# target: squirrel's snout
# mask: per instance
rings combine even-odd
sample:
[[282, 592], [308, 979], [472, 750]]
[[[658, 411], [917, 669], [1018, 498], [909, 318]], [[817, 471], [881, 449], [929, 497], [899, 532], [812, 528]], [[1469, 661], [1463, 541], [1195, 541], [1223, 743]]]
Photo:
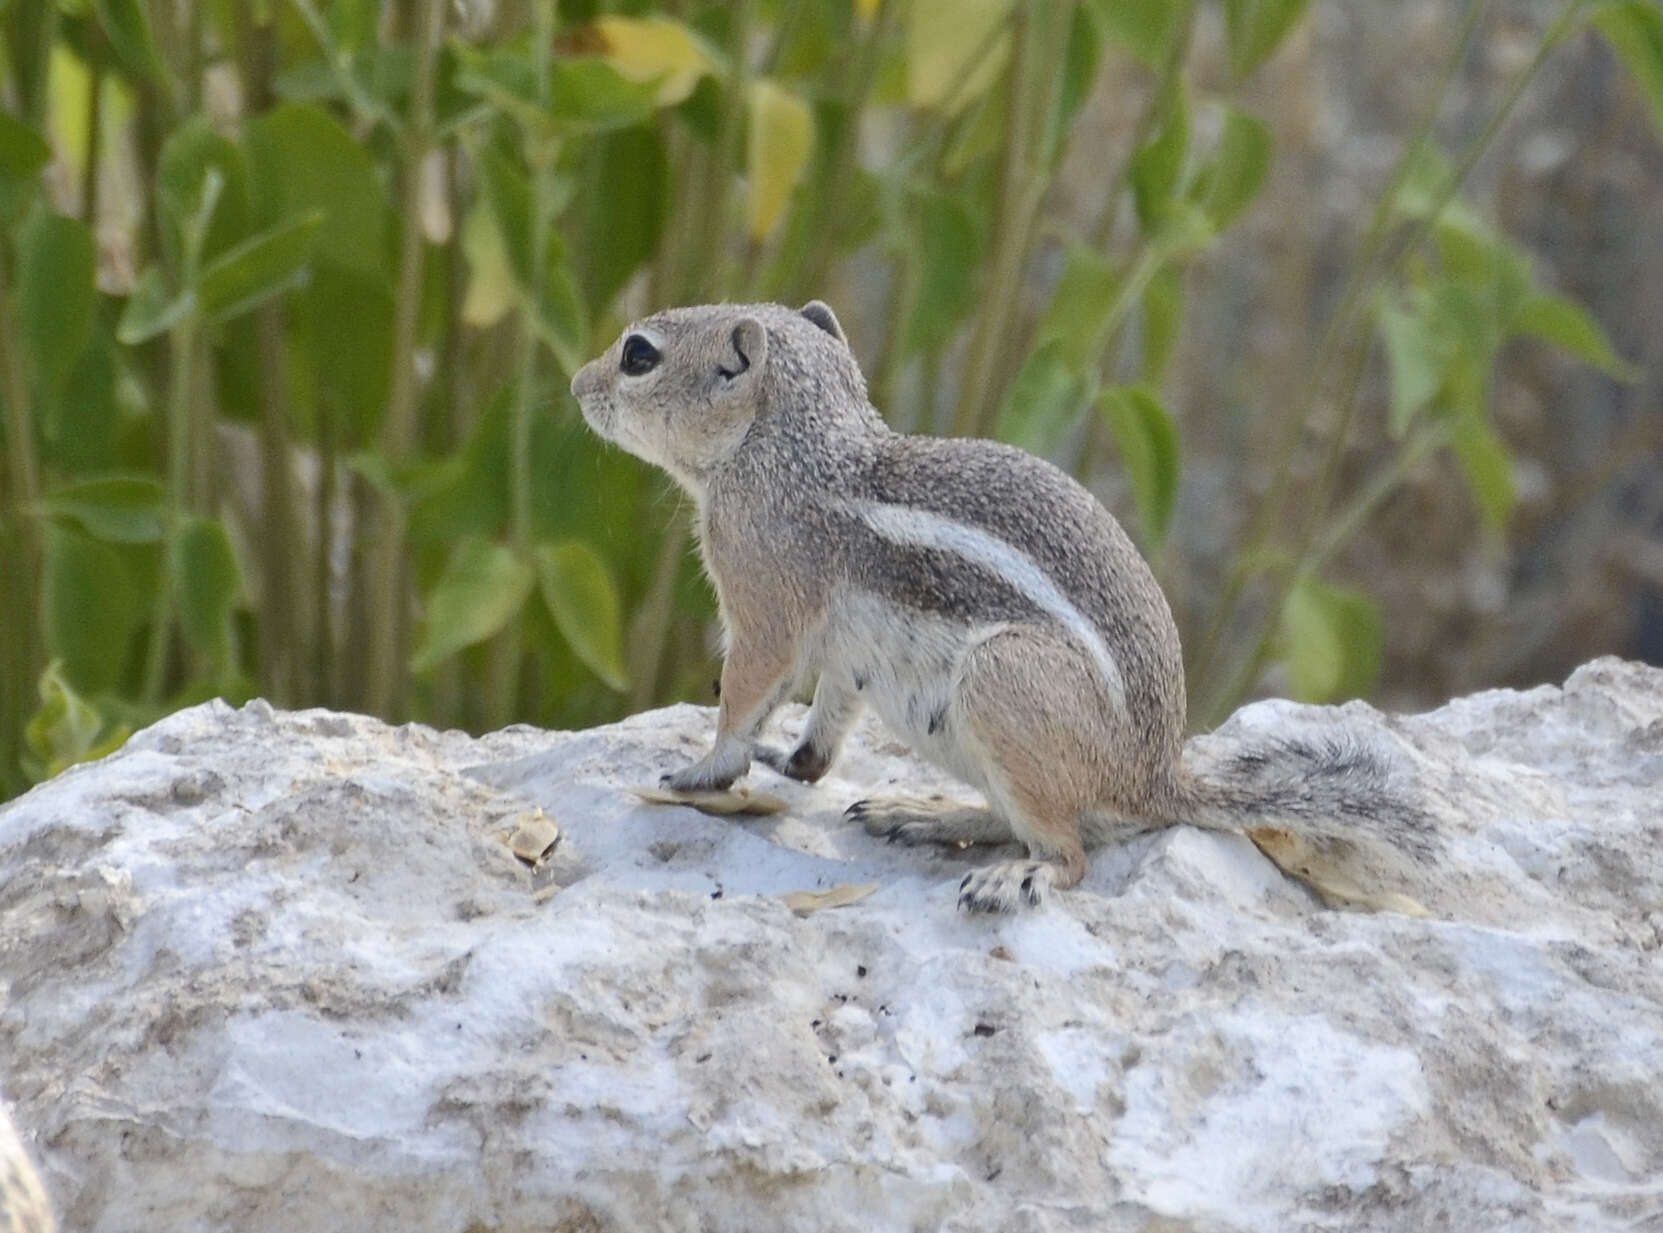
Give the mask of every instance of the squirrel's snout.
[[599, 366], [599, 361], [592, 360], [580, 368], [570, 382], [570, 392], [581, 403], [600, 392], [604, 378]]

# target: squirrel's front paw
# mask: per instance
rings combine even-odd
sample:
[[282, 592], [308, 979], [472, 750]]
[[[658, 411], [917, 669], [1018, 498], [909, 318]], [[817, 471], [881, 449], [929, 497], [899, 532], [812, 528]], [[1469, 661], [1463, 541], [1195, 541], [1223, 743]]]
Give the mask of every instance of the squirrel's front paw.
[[708, 758], [675, 772], [663, 775], [660, 780], [661, 786], [672, 791], [687, 793], [728, 789], [738, 777], [738, 773], [718, 774]]
[[727, 789], [748, 770], [751, 757], [750, 743], [720, 736], [715, 746], [706, 757], [681, 770], [664, 775], [660, 782], [663, 787], [679, 792], [694, 792]]

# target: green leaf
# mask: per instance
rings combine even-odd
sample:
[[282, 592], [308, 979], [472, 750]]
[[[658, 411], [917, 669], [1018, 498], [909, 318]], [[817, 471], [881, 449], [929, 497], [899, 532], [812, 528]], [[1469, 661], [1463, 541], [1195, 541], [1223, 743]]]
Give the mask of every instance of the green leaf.
[[1192, 202], [1175, 202], [1150, 239], [1152, 255], [1158, 262], [1140, 279], [1136, 280], [1136, 289], [1141, 294], [1141, 286], [1159, 267], [1158, 263], [1186, 260], [1205, 249], [1216, 237], [1210, 222], [1204, 212]]
[[586, 188], [573, 205], [583, 218], [582, 234], [588, 239], [578, 255], [583, 262], [583, 282], [586, 301], [598, 311], [605, 308], [639, 268], [653, 257], [658, 247], [671, 194], [668, 164], [663, 143], [657, 133], [643, 126], [595, 136], [586, 155]]
[[1211, 155], [1197, 175], [1191, 190], [1192, 197], [1206, 212], [1215, 230], [1222, 231], [1242, 213], [1262, 189], [1271, 164], [1273, 143], [1269, 129], [1256, 118], [1234, 107], [1228, 107], [1221, 135]]
[[544, 281], [542, 294], [534, 306], [532, 325], [566, 374], [574, 374], [588, 358], [588, 323], [585, 308], [574, 277], [557, 253], [552, 253]]
[[117, 340], [126, 346], [137, 346], [169, 330], [196, 308], [196, 292], [188, 290], [177, 296], [172, 296], [160, 268], [152, 265], [140, 277], [126, 303], [116, 329]]
[[1015, 0], [913, 0], [907, 7], [905, 22], [905, 59], [907, 100], [916, 107], [955, 113], [987, 91], [1010, 55], [1009, 32], [1001, 29], [1010, 17]]
[[352, 272], [381, 288], [391, 286], [393, 219], [378, 165], [371, 153], [324, 110], [308, 104], [283, 104], [249, 122], [246, 140], [256, 224], [266, 228], [317, 210], [324, 214], [314, 243], [317, 262]]
[[1451, 340], [1433, 327], [1424, 316], [1383, 300], [1379, 310], [1379, 321], [1386, 350], [1390, 380], [1388, 430], [1393, 439], [1401, 439], [1418, 412], [1430, 402], [1442, 386], [1453, 352]]
[[1622, 60], [1649, 103], [1654, 122], [1663, 135], [1663, 12], [1653, 0], [1627, 0], [1627, 2], [1601, 4], [1595, 13], [1594, 23]]
[[141, 409], [118, 407], [118, 348], [112, 335], [95, 325], [91, 339], [69, 374], [55, 402], [44, 407], [39, 419], [42, 464], [69, 475], [91, 475], [108, 471], [119, 465], [126, 425], [121, 417], [142, 414]]
[[13, 181], [24, 181], [32, 179], [47, 165], [51, 157], [50, 147], [41, 136], [6, 110], [0, 110], [0, 180]]
[[636, 126], [651, 118], [665, 85], [658, 80], [632, 81], [606, 62], [596, 59], [556, 60], [551, 67], [550, 90], [550, 114], [561, 128], [589, 132]]
[[1310, 578], [1301, 578], [1290, 591], [1281, 615], [1281, 629], [1292, 693], [1297, 700], [1322, 703], [1368, 694], [1379, 674], [1384, 654], [1384, 622], [1378, 607], [1367, 596], [1355, 591], [1325, 584]]
[[1068, 362], [1061, 344], [1053, 339], [1031, 352], [1013, 381], [997, 420], [997, 437], [1036, 454], [1048, 454], [1079, 421], [1094, 392], [1095, 378], [1091, 371], [1082, 371]]
[[541, 129], [549, 125], [550, 117], [537, 91], [536, 67], [525, 49], [507, 49], [479, 50], [460, 44], [456, 83], [458, 87], [478, 97], [524, 126]]
[[510, 548], [471, 536], [458, 542], [443, 573], [426, 600], [426, 621], [422, 636], [411, 662], [411, 672], [426, 673], [466, 647], [493, 637], [518, 615], [534, 583], [534, 570]]
[[[202, 234], [201, 260], [206, 261], [245, 238], [249, 225], [249, 171], [243, 150], [212, 127], [204, 116], [194, 116], [172, 131], [163, 144], [156, 172], [156, 194], [163, 208], [160, 212], [172, 258], [179, 261], [188, 235], [196, 231]], [[218, 177], [218, 189], [211, 197], [206, 190], [210, 173]]]
[[1180, 335], [1184, 305], [1184, 288], [1181, 273], [1174, 267], [1164, 266], [1150, 278], [1143, 295], [1142, 350], [1142, 374], [1144, 382], [1157, 387], [1163, 380]]
[[40, 509], [44, 515], [72, 520], [97, 539], [119, 543], [156, 543], [162, 539], [165, 495], [162, 485], [155, 479], [144, 476], [112, 476], [73, 483], [53, 490], [41, 500]]
[[144, 5], [138, 0], [94, 0], [94, 7], [105, 34], [118, 59], [130, 73], [154, 85], [169, 87], [171, 83], [166, 67], [158, 53]]
[[617, 584], [607, 563], [585, 542], [573, 540], [556, 544], [539, 546], [535, 552], [540, 593], [560, 632], [579, 659], [614, 691], [627, 689], [628, 679], [624, 663], [622, 605]]
[[1516, 484], [1512, 457], [1496, 432], [1482, 416], [1468, 414], [1457, 417], [1451, 425], [1451, 447], [1462, 468], [1484, 521], [1491, 530], [1497, 532], [1504, 530], [1516, 504]]
[[1479, 362], [1488, 363], [1501, 341], [1500, 326], [1493, 316], [1486, 298], [1479, 290], [1466, 283], [1451, 279], [1446, 279], [1416, 293], [1416, 300], [1434, 330], [1449, 341], [1453, 348]]
[[40, 780], [54, 776], [73, 764], [103, 757], [119, 748], [132, 732], [126, 725], [118, 725], [105, 735], [106, 722], [103, 716], [74, 690], [65, 676], [62, 661], [53, 660], [42, 673], [37, 685], [41, 706], [29, 720], [24, 733], [25, 743], [37, 764], [31, 771], [31, 777]]
[[1106, 343], [1106, 326], [1119, 298], [1121, 282], [1112, 264], [1092, 247], [1076, 243], [1069, 247], [1062, 277], [1036, 332], [1036, 338], [1042, 342], [1055, 339], [1064, 363], [1081, 370], [1097, 361]]
[[242, 593], [241, 572], [224, 526], [216, 520], [191, 517], [180, 529], [176, 546], [174, 586], [180, 627], [188, 644], [206, 657], [213, 666], [216, 677], [224, 678], [234, 667], [231, 617], [233, 608]]
[[1520, 307], [1533, 293], [1532, 276], [1529, 258], [1464, 208], [1456, 209], [1458, 202], [1452, 202], [1441, 217], [1434, 231], [1440, 265], [1450, 278], [1467, 286], [1488, 303], [1488, 311], [1498, 336]]
[[1090, 0], [1090, 6], [1107, 38], [1125, 48], [1133, 57], [1152, 70], [1162, 69], [1182, 29], [1189, 0]]
[[917, 227], [918, 286], [905, 331], [906, 353], [930, 352], [943, 345], [971, 307], [982, 250], [981, 228], [970, 206], [958, 195], [920, 190], [913, 198]]
[[558, 130], [593, 131], [639, 125], [652, 116], [665, 83], [657, 77], [640, 81], [630, 79], [605, 60], [593, 57], [555, 60], [550, 67], [548, 99], [539, 97], [535, 64], [525, 49], [498, 49], [482, 52], [458, 45], [457, 86], [513, 117], [519, 125], [539, 134]]
[[1225, 0], [1226, 30], [1233, 76], [1238, 82], [1244, 80], [1275, 52], [1307, 7], [1308, 0]]
[[471, 436], [461, 453], [446, 461], [452, 464], [434, 477], [436, 481], [414, 496], [409, 521], [411, 540], [419, 544], [448, 543], [467, 535], [495, 535], [506, 527], [510, 516], [508, 486], [503, 480], [511, 469], [510, 450], [511, 409], [515, 401], [513, 386], [503, 386], [493, 394], [478, 417]]
[[815, 130], [813, 114], [804, 100], [792, 91], [766, 78], [750, 83], [747, 152], [748, 193], [747, 204], [747, 227], [752, 240], [760, 244], [773, 234], [807, 168], [814, 146]]
[[89, 341], [95, 312], [95, 253], [91, 232], [80, 221], [55, 214], [41, 206], [34, 210], [18, 238], [18, 263], [16, 304], [17, 326], [25, 353], [32, 357], [41, 397], [53, 400]]
[[[526, 178], [502, 151], [487, 145], [476, 155], [484, 192], [521, 308], [528, 313], [530, 323], [567, 373], [574, 373], [587, 357], [587, 316], [557, 233], [551, 228], [548, 234], [548, 264], [541, 279], [532, 278], [531, 190]], [[476, 242], [475, 255], [481, 254]]]
[[140, 607], [140, 597], [120, 553], [70, 525], [50, 520], [44, 524], [44, 560], [41, 599], [42, 626], [48, 655], [63, 660], [67, 677], [87, 693], [113, 689], [122, 673]]
[[195, 287], [203, 319], [217, 323], [246, 311], [295, 284], [304, 274], [315, 236], [323, 218], [322, 211], [314, 211], [260, 233], [222, 255], [201, 272]]
[[1144, 385], [1106, 390], [1096, 404], [1112, 430], [1131, 481], [1134, 498], [1138, 508], [1146, 546], [1156, 550], [1165, 542], [1175, 509], [1180, 473], [1180, 450], [1176, 425], [1153, 390]]
[[1188, 96], [1180, 76], [1174, 76], [1168, 93], [1161, 103], [1155, 136], [1134, 155], [1130, 165], [1130, 180], [1140, 224], [1146, 234], [1153, 233], [1166, 218], [1181, 186], [1190, 140], [1190, 120]]
[[508, 261], [509, 271], [521, 292], [528, 294], [535, 282], [531, 274], [532, 256], [531, 189], [526, 177], [503, 152], [494, 146], [486, 146], [478, 152], [476, 159], [484, 195]]
[[1557, 346], [1617, 380], [1631, 382], [1638, 379], [1639, 370], [1622, 359], [1615, 351], [1598, 323], [1583, 306], [1563, 296], [1538, 294], [1524, 301], [1509, 322], [1510, 332], [1537, 338]]

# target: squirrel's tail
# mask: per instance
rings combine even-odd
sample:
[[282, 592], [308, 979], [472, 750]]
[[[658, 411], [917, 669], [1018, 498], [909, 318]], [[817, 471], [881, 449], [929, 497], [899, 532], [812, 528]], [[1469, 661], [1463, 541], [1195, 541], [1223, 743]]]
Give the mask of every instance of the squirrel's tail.
[[1399, 783], [1386, 752], [1342, 730], [1314, 737], [1261, 737], [1220, 752], [1214, 739], [1188, 742], [1173, 788], [1170, 820], [1208, 829], [1244, 833], [1283, 871], [1312, 885], [1329, 901], [1422, 914], [1426, 911], [1405, 892], [1417, 882], [1417, 869], [1432, 863], [1442, 846], [1432, 818]]

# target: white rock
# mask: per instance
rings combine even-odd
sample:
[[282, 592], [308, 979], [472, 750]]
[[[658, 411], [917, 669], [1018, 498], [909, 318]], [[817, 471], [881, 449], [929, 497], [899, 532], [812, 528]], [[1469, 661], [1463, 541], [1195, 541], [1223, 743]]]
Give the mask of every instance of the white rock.
[[[626, 791], [695, 756], [710, 736], [711, 713], [683, 705], [584, 733], [512, 729], [480, 739], [328, 713], [208, 704], [171, 716], [101, 763], [72, 770], [0, 811], [0, 1074], [68, 1230], [251, 1229], [1089, 1230], [1636, 1229], [1663, 1207], [1663, 672], [1601, 659], [1558, 688], [1478, 694], [1420, 718], [1262, 703], [1212, 738], [1224, 749], [1246, 731], [1350, 724], [1400, 742], [1448, 840], [1448, 859], [1412, 890], [1431, 918], [1331, 912], [1241, 839], [1178, 828], [1095, 853], [1087, 881], [1039, 912], [995, 921], [955, 913], [958, 878], [988, 855], [888, 847], [840, 816], [858, 796], [946, 787], [873, 728], [862, 728], [829, 780], [810, 788], [755, 770], [753, 782], [791, 802], [784, 815], [735, 821], [638, 801]], [[561, 830], [559, 845], [532, 869], [507, 844], [528, 810], [542, 807]], [[871, 881], [881, 889], [859, 903], [797, 917], [777, 896]]]

